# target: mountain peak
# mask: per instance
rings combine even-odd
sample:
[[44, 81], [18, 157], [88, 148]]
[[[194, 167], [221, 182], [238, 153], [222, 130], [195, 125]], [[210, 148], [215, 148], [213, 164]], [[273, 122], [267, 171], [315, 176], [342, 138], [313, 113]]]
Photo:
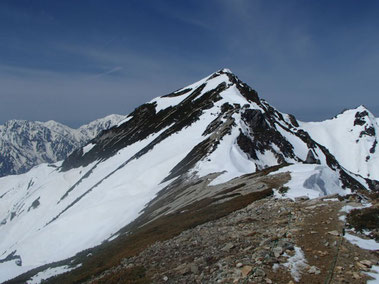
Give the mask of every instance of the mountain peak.
[[[193, 84], [139, 106], [130, 115], [115, 126], [103, 131], [84, 146], [76, 149], [63, 162], [52, 165], [42, 165], [19, 177], [6, 177], [0, 180], [0, 235], [7, 236], [0, 243], [0, 271], [14, 270], [12, 277], [25, 271], [25, 267], [35, 268], [41, 264], [59, 261], [95, 246], [126, 232], [133, 234], [130, 228], [141, 228], [165, 216], [170, 216], [170, 226], [178, 220], [188, 219], [186, 213], [205, 208], [200, 215], [218, 212], [218, 208], [230, 208], [233, 212], [237, 203], [246, 206], [258, 197], [267, 197], [275, 192], [293, 198], [306, 195], [310, 198], [336, 193], [344, 195], [354, 190], [377, 187], [377, 183], [367, 178], [379, 180], [377, 141], [376, 136], [379, 130], [369, 125], [367, 115], [358, 119], [354, 116], [366, 110], [348, 112], [341, 118], [329, 120], [323, 125], [298, 123], [294, 117], [280, 112], [264, 100], [260, 100], [256, 92], [227, 69], [222, 69]], [[0, 282], [8, 277], [0, 274]], [[68, 224], [76, 230], [67, 230]], [[182, 219], [171, 219], [180, 215]], [[58, 242], [60, 250], [55, 249]]]
[[233, 74], [231, 70], [227, 68], [224, 68], [219, 71], [226, 73], [229, 73]]
[[369, 109], [365, 106], [364, 105], [360, 105], [358, 106], [353, 108], [347, 109], [343, 109], [336, 117], [346, 113], [352, 113], [365, 112], [366, 110], [367, 114], [372, 114]]
[[358, 106], [358, 107], [350, 109], [346, 109], [332, 119], [336, 119], [346, 121], [353, 121], [353, 125], [364, 125], [367, 123], [371, 125], [376, 123], [377, 120], [370, 110], [363, 105]]
[[[202, 97], [208, 96], [212, 93], [214, 94], [210, 96], [218, 96], [217, 100], [223, 99], [227, 102], [240, 104], [241, 106], [252, 101], [258, 105], [261, 104], [260, 100], [256, 91], [239, 79], [236, 75], [232, 73], [230, 69], [223, 68], [192, 84], [179, 89], [169, 94], [156, 98], [148, 103], [156, 105], [156, 113], [169, 107], [173, 107], [182, 103], [190, 101], [197, 100]], [[205, 104], [210, 98], [202, 100]]]
[[221, 69], [220, 69], [213, 73], [209, 76], [207, 77], [210, 77], [215, 74], [229, 74], [234, 75], [232, 71], [228, 68], [223, 68]]

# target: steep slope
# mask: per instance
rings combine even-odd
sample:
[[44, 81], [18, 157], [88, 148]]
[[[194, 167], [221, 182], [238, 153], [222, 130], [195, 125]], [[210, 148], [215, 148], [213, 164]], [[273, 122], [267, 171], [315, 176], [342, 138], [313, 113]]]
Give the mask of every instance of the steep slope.
[[309, 133], [316, 141], [324, 146], [336, 157], [340, 164], [348, 170], [365, 178], [379, 180], [379, 147], [378, 143], [379, 137], [379, 126], [375, 117], [365, 107], [361, 106], [355, 109], [345, 111], [332, 119], [321, 122], [301, 122], [300, 127]]
[[[301, 128], [293, 116], [281, 113], [259, 98], [257, 93], [228, 70], [223, 69], [189, 86], [140, 106], [115, 127], [105, 131], [83, 147], [76, 149], [65, 161], [50, 165], [43, 164], [20, 176], [11, 176], [0, 179], [0, 268], [0, 281], [14, 277], [35, 267], [70, 257], [76, 253], [128, 232], [131, 227], [124, 227], [134, 221], [134, 226], [140, 227], [162, 216], [184, 212], [191, 206], [204, 209], [238, 198], [242, 200], [257, 191], [264, 196], [272, 193], [273, 188], [279, 189], [290, 177], [283, 178], [283, 173], [275, 173], [274, 183], [270, 178], [259, 183], [254, 171], [263, 175], [275, 170], [275, 166], [282, 167], [281, 171], [288, 172], [301, 183], [300, 194], [320, 196], [330, 193], [329, 189], [341, 194], [355, 190], [367, 188], [365, 181], [358, 182], [351, 173], [345, 171], [333, 155]], [[242, 175], [255, 180], [239, 182]], [[289, 163], [300, 165], [309, 164], [305, 167], [288, 166]], [[232, 178], [238, 178], [233, 185]], [[248, 186], [252, 182], [257, 186]]]
[[93, 138], [103, 130], [117, 124], [125, 116], [117, 115], [111, 115], [82, 126], [78, 129], [74, 129], [54, 121], [43, 122], [19, 120], [11, 120], [0, 126], [0, 177], [6, 175], [23, 173], [35, 166], [42, 163], [51, 163], [56, 162], [65, 158], [75, 149], [83, 145]]

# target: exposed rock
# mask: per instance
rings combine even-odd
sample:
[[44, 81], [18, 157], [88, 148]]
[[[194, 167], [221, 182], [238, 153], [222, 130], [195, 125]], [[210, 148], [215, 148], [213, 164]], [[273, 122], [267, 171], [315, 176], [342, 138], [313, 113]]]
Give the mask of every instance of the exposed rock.
[[254, 276], [257, 277], [262, 277], [266, 276], [266, 273], [264, 272], [265, 271], [259, 268], [257, 268], [254, 272]]
[[191, 264], [190, 267], [191, 272], [194, 274], [198, 274], [199, 270], [198, 266], [195, 264]]
[[228, 243], [221, 249], [224, 251], [228, 251], [235, 247], [233, 243]]
[[372, 262], [368, 260], [364, 260], [360, 261], [360, 263], [369, 268], [371, 268], [372, 264]]
[[241, 272], [243, 276], [244, 277], [245, 277], [252, 271], [253, 267], [248, 265], [245, 266], [244, 265], [241, 269]]
[[306, 164], [319, 164], [321, 163], [319, 159], [316, 158], [312, 150], [309, 150], [305, 161], [303, 162]]
[[313, 274], [317, 274], [315, 275], [320, 274], [320, 270], [315, 266], [311, 266], [308, 271], [308, 273]]
[[361, 275], [360, 277], [359, 273], [355, 272], [352, 273], [354, 279], [361, 279]]
[[338, 232], [334, 230], [333, 231], [329, 231], [328, 234], [335, 236], [339, 236], [340, 235], [339, 232]]
[[357, 112], [355, 116], [354, 125], [354, 126], [357, 125], [361, 125], [361, 126], [365, 124], [366, 122], [364, 118], [368, 116], [368, 112], [367, 111], [363, 111], [361, 112]]
[[296, 196], [295, 201], [300, 202], [301, 201], [305, 201], [309, 200], [309, 197], [307, 196], [299, 196], [301, 197], [297, 197]]
[[191, 270], [191, 265], [185, 264], [186, 263], [182, 264], [175, 268], [176, 271], [182, 275], [184, 275], [190, 272]]
[[275, 247], [274, 249], [273, 247], [273, 252], [275, 257], [278, 258], [282, 253], [283, 252], [283, 248], [281, 247]]
[[359, 269], [365, 271], [369, 271], [370, 269], [370, 268], [360, 262], [357, 262], [356, 265]]

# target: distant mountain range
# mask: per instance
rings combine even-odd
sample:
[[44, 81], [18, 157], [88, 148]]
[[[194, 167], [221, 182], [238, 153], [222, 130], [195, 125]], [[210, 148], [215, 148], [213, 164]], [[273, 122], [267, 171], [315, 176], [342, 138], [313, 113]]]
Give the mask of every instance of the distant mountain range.
[[[133, 252], [137, 253], [139, 246], [148, 245], [150, 239], [160, 240], [179, 233], [183, 230], [222, 217], [259, 199], [271, 196], [295, 198], [314, 198], [334, 194], [345, 195], [357, 192], [362, 193], [379, 191], [379, 121], [363, 106], [342, 113], [332, 119], [321, 122], [303, 122], [274, 108], [228, 69], [222, 69], [193, 84], [139, 106], [126, 117], [112, 116], [74, 130], [55, 122], [37, 123], [12, 121], [1, 127], [2, 147], [7, 155], [2, 161], [3, 174], [14, 168], [14, 173], [23, 172], [36, 163], [58, 161], [72, 152], [64, 161], [42, 164], [21, 175], [0, 177], [0, 282], [18, 276], [14, 283], [24, 283], [29, 280], [38, 281], [71, 270], [75, 278], [54, 283], [78, 283], [89, 279], [92, 273], [100, 274], [109, 263], [115, 263]], [[280, 214], [273, 211], [272, 218]], [[113, 253], [106, 254], [106, 248]]]
[[19, 120], [11, 120], [0, 126], [0, 176], [19, 174], [23, 173], [31, 169], [32, 167], [42, 163], [53, 163], [64, 159], [75, 149], [85, 144], [92, 139], [102, 131], [115, 125], [125, 117], [118, 115], [111, 115], [96, 120], [77, 129], [73, 129], [60, 123], [51, 120], [46, 122]]

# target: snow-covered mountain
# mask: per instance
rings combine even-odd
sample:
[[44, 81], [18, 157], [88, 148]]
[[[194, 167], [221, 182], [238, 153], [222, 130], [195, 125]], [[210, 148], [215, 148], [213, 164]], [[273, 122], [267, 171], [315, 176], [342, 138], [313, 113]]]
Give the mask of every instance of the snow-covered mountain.
[[[332, 120], [317, 124], [299, 122], [291, 115], [281, 113], [259, 97], [257, 93], [227, 69], [223, 69], [193, 84], [140, 106], [116, 126], [103, 132], [83, 147], [77, 149], [64, 161], [53, 164], [41, 164], [23, 175], [2, 177], [0, 183], [0, 281], [6, 280], [39, 266], [68, 258], [83, 250], [97, 245], [121, 235], [127, 225], [134, 221], [139, 227], [167, 214], [186, 212], [191, 204], [204, 200], [211, 204], [219, 204], [237, 196], [248, 196], [252, 190], [277, 190], [286, 182], [289, 197], [304, 195], [315, 197], [334, 193], [345, 194], [357, 189], [375, 190], [377, 185], [376, 163], [378, 124], [370, 113], [362, 109], [348, 111]], [[269, 174], [266, 180], [255, 181], [255, 172]], [[354, 158], [352, 162], [343, 158], [347, 155]]]
[[73, 129], [60, 123], [53, 121], [41, 122], [37, 121], [15, 120], [11, 120], [0, 126], [0, 176], [24, 173], [34, 166], [43, 163], [53, 163], [64, 159], [75, 149], [83, 145], [96, 136], [101, 131], [115, 125], [125, 117], [118, 115], [109, 115], [109, 116], [96, 120], [77, 129]]
[[378, 121], [369, 110], [363, 106], [359, 106], [358, 108], [345, 111], [332, 119], [321, 122], [312, 122], [300, 123], [300, 127], [306, 131], [319, 143], [325, 146], [336, 158], [341, 165], [348, 170], [365, 178], [379, 180], [379, 148], [378, 144], [379, 136], [379, 126]]

